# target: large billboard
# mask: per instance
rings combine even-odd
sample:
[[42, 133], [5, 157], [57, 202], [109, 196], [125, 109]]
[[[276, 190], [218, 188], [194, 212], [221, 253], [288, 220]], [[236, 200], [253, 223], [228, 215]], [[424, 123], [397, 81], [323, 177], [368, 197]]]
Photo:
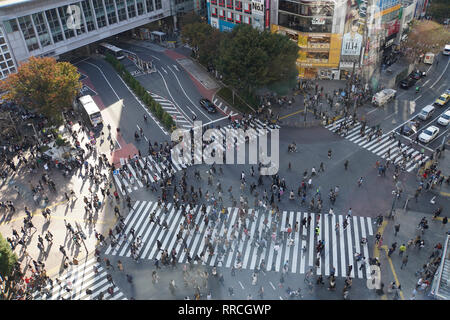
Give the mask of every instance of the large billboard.
[[342, 41], [341, 56], [346, 56], [351, 59], [356, 59], [360, 55], [362, 46], [364, 29], [366, 20], [367, 5], [367, 1], [353, 0], [347, 0], [347, 9], [344, 28], [344, 33]]

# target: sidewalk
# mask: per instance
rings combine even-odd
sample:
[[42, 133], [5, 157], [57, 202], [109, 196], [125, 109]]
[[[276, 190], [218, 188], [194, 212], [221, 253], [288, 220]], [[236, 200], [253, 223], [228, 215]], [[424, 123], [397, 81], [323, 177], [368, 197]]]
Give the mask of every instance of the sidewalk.
[[[380, 250], [380, 256], [382, 281], [384, 284], [384, 295], [382, 299], [392, 300], [394, 293], [388, 293], [388, 286], [394, 280], [401, 285], [401, 295], [406, 300], [410, 300], [415, 286], [420, 277], [414, 273], [423, 267], [422, 266], [430, 261], [430, 256], [434, 249], [434, 246], [439, 242], [443, 245], [448, 228], [444, 227], [441, 220], [432, 220], [430, 214], [421, 212], [411, 211], [405, 211], [401, 209], [396, 209], [395, 220], [387, 220], [387, 227], [384, 229], [382, 247]], [[407, 249], [403, 256], [408, 256], [408, 263], [401, 269], [403, 257], [399, 256], [399, 247], [403, 244], [407, 245], [410, 239], [415, 239], [419, 234], [425, 242], [425, 247], [420, 249], [414, 245]], [[426, 217], [429, 227], [422, 235], [420, 230], [417, 227], [423, 217]], [[425, 293], [418, 290], [415, 300], [427, 300], [431, 298]], [[394, 242], [397, 242], [397, 247], [389, 259], [387, 253], [388, 250]], [[394, 225], [400, 224], [400, 228], [397, 236], [395, 236]]]
[[[24, 211], [25, 205], [31, 211], [34, 225], [24, 251], [21, 245], [17, 245], [14, 251], [18, 257], [22, 267], [27, 270], [26, 266], [31, 263], [32, 259], [44, 262], [48, 277], [52, 278], [63, 272], [62, 255], [59, 249], [60, 245], [65, 245], [69, 258], [68, 262], [72, 265], [73, 257], [80, 261], [95, 249], [97, 242], [94, 230], [106, 236], [109, 229], [113, 227], [116, 221], [112, 208], [113, 204], [105, 197], [104, 199], [100, 191], [88, 177], [83, 166], [83, 177], [79, 168], [74, 168], [70, 177], [64, 177], [61, 170], [55, 168], [45, 171], [42, 165], [34, 173], [30, 173], [23, 168], [14, 174], [10, 174], [7, 180], [0, 186], [0, 201], [12, 200], [16, 209], [15, 213], [3, 211], [2, 219], [0, 223], [0, 231], [5, 238], [12, 237], [12, 229], [16, 229], [19, 233], [23, 224], [23, 218], [27, 216]], [[33, 199], [32, 188], [39, 185], [39, 181], [45, 172], [55, 182], [57, 193], [49, 189], [47, 185], [43, 184], [44, 189], [43, 193], [50, 199], [46, 205], [42, 202], [36, 203]], [[91, 197], [87, 189], [91, 189], [97, 195], [102, 203], [99, 212], [93, 212], [94, 225], [88, 222], [83, 200], [84, 197]], [[85, 241], [81, 241], [81, 246], [75, 246], [71, 236], [67, 234], [65, 226], [66, 222], [71, 224], [74, 229], [78, 231], [78, 225], [86, 237]], [[44, 237], [48, 230], [54, 235], [52, 244], [44, 240], [44, 249], [41, 253], [37, 246], [39, 234]], [[101, 143], [99, 138], [97, 145], [98, 154], [105, 154], [110, 157], [108, 141]], [[78, 138], [83, 147], [88, 140], [86, 132], [80, 132]], [[50, 220], [45, 219], [41, 212], [45, 208], [50, 208], [51, 216]], [[104, 187], [114, 194], [115, 188], [113, 183], [107, 182]], [[96, 157], [91, 156], [85, 160], [92, 165], [96, 164]], [[102, 173], [111, 180], [108, 168], [103, 168]], [[74, 197], [69, 196], [70, 200], [66, 200], [65, 193], [69, 194], [72, 189], [75, 193]], [[22, 191], [19, 196], [14, 188], [17, 184]], [[73, 130], [78, 132], [78, 124], [74, 124]], [[120, 205], [124, 205], [126, 201], [122, 201]]]

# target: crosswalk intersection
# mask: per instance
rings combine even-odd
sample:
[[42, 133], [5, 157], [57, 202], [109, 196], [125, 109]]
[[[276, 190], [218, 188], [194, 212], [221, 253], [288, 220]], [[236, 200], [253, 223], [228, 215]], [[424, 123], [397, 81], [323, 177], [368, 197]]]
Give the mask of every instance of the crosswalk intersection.
[[[352, 142], [384, 159], [390, 159], [395, 164], [399, 163], [403, 158], [402, 152], [406, 152], [406, 156], [410, 158], [405, 165], [406, 170], [410, 172], [417, 168], [417, 163], [426, 161], [430, 158], [422, 154], [417, 150], [404, 144], [400, 147], [398, 145], [398, 140], [392, 139], [390, 133], [385, 133], [379, 138], [376, 137], [369, 141], [367, 138], [367, 134], [371, 129], [368, 125], [365, 129], [365, 135], [361, 137], [360, 132], [362, 125], [358, 121], [355, 126], [348, 131], [345, 136], [343, 132], [339, 135]], [[338, 129], [340, 124], [347, 119], [343, 118], [324, 127], [335, 133]], [[388, 158], [388, 152], [390, 149], [390, 154]]]
[[178, 127], [184, 129], [190, 129], [192, 126], [192, 121], [189, 120], [191, 119], [187, 119], [185, 115], [180, 112], [175, 106], [173, 102], [169, 100], [154, 93], [148, 92], [156, 102], [160, 104], [163, 110], [170, 114], [173, 118]]
[[[181, 159], [177, 160], [171, 160], [169, 165], [169, 160], [158, 161], [152, 154], [141, 158], [132, 159], [133, 163], [131, 163], [124, 158], [123, 165], [113, 177], [118, 188], [123, 196], [126, 192], [130, 193], [141, 188], [143, 188], [147, 181], [151, 183], [158, 181], [161, 179], [162, 172], [171, 175], [191, 165], [190, 163], [184, 163]], [[253, 119], [250, 123], [251, 128], [255, 130], [254, 132], [249, 132], [249, 139], [255, 139], [259, 136], [266, 135], [268, 131], [281, 128], [277, 124], [271, 128], [268, 127], [258, 119]], [[226, 127], [221, 127], [220, 130], [223, 134], [225, 138], [228, 131], [232, 137], [236, 138], [238, 146], [245, 143], [245, 138], [237, 134], [237, 130], [232, 130], [231, 125], [227, 125]], [[202, 161], [202, 153], [195, 153], [194, 156], [197, 160]], [[223, 145], [218, 146], [225, 153]]]
[[[77, 300], [97, 300], [99, 296], [103, 292], [103, 300], [128, 300], [116, 285], [114, 288], [112, 296], [107, 289], [113, 286], [107, 279], [107, 272], [103, 266], [99, 263], [95, 257], [93, 257], [84, 262], [77, 265], [66, 271], [62, 276], [58, 277], [61, 282], [61, 284], [54, 282], [53, 289], [49, 285], [40, 292], [35, 292], [33, 295], [33, 300], [60, 300], [64, 299]], [[90, 289], [93, 292], [89, 294], [85, 290]], [[97, 268], [97, 274], [96, 274], [93, 267]], [[66, 290], [67, 286], [71, 291]]]
[[[280, 271], [287, 262], [289, 272], [303, 274], [316, 265], [317, 254], [316, 247], [318, 240], [324, 240], [325, 247], [320, 257], [320, 266], [315, 270], [317, 274], [329, 275], [333, 266], [336, 270], [336, 276], [345, 277], [349, 265], [353, 266], [350, 276], [360, 278], [370, 278], [369, 268], [367, 263], [369, 259], [369, 250], [367, 242], [361, 244], [361, 239], [373, 236], [372, 221], [370, 217], [361, 217], [353, 216], [348, 218], [348, 226], [343, 230], [345, 215], [318, 214], [303, 212], [285, 211], [281, 212], [281, 219], [276, 224], [276, 228], [284, 234], [280, 242], [276, 244], [272, 241], [262, 249], [252, 239], [256, 233], [260, 235], [265, 227], [264, 221], [267, 217], [267, 226], [271, 226], [274, 218], [271, 214], [249, 208], [249, 216], [255, 215], [253, 220], [247, 219], [247, 225], [249, 232], [249, 237], [245, 236], [242, 240], [233, 240], [232, 250], [225, 250], [222, 255], [219, 249], [219, 244], [213, 241], [213, 252], [212, 256], [206, 246], [205, 236], [209, 233], [212, 240], [218, 235], [226, 234], [228, 240], [235, 232], [232, 227], [240, 221], [238, 208], [229, 208], [225, 218], [219, 220], [214, 228], [209, 229], [211, 222], [206, 227], [199, 205], [193, 209], [195, 222], [199, 227], [198, 231], [183, 230], [183, 239], [186, 235], [186, 244], [192, 257], [204, 255], [201, 263], [211, 266], [219, 266], [230, 268], [240, 262], [243, 269], [253, 270], [259, 266], [264, 258], [267, 271]], [[105, 254], [115, 256], [130, 257], [133, 240], [130, 231], [133, 227], [136, 238], [141, 237], [141, 244], [137, 254], [140, 259], [151, 259], [160, 258], [161, 252], [156, 244], [158, 240], [169, 253], [175, 247], [177, 263], [186, 263], [188, 259], [181, 240], [176, 240], [180, 224], [184, 223], [185, 217], [169, 202], [166, 211], [158, 207], [157, 202], [137, 201], [124, 221], [125, 225], [124, 232], [128, 237], [120, 237], [116, 245], [107, 247]], [[365, 268], [360, 269], [361, 262], [357, 262], [355, 256], [359, 252], [366, 257]], [[149, 219], [151, 213], [160, 218], [160, 224], [153, 223]], [[310, 226], [301, 224], [302, 219], [307, 217], [311, 216]], [[289, 223], [293, 231], [290, 236], [285, 232]], [[168, 229], [162, 226], [163, 221], [167, 221]], [[207, 206], [207, 214], [212, 210], [212, 206]], [[298, 225], [298, 232], [294, 232], [296, 221]], [[320, 228], [316, 237], [316, 227]]]

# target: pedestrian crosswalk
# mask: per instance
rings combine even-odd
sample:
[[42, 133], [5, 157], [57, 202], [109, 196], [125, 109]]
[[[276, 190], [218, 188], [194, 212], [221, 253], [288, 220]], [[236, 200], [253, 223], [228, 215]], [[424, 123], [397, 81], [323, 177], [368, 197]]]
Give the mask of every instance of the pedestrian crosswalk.
[[[184, 228], [181, 239], [177, 237], [186, 218], [173, 204], [169, 203], [166, 209], [158, 207], [158, 202], [137, 201], [124, 221], [125, 226], [115, 245], [107, 248], [104, 255], [131, 257], [131, 247], [137, 238], [141, 239], [136, 256], [140, 259], [159, 259], [161, 255], [158, 245], [169, 253], [175, 248], [177, 263], [184, 263], [188, 261], [185, 247], [189, 250], [191, 258], [202, 257], [198, 262], [211, 266], [233, 267], [252, 270], [260, 267], [263, 259], [265, 263], [264, 271], [281, 271], [287, 263], [288, 272], [304, 274], [312, 267], [317, 274], [329, 275], [334, 266], [336, 276], [346, 277], [348, 266], [352, 264], [351, 277], [370, 278], [368, 242], [360, 241], [373, 236], [372, 221], [370, 217], [346, 217], [342, 215], [319, 214], [302, 212], [282, 211], [280, 219], [265, 210], [249, 209], [246, 225], [247, 234], [238, 231], [242, 222], [239, 216], [238, 208], [228, 208], [226, 214], [216, 213], [221, 216], [215, 220], [210, 213], [215, 209], [208, 205], [205, 212], [211, 217], [207, 225], [198, 205], [192, 210], [193, 220], [198, 227], [192, 230]], [[324, 240], [324, 248], [321, 254], [317, 253], [316, 246], [319, 240]], [[363, 262], [356, 260], [356, 256], [359, 252], [367, 259]], [[268, 235], [268, 242], [258, 241], [264, 233]], [[302, 220], [311, 216], [311, 223], [303, 225]], [[159, 224], [148, 219], [153, 212], [155, 221], [159, 216]], [[226, 247], [224, 238], [231, 242], [230, 248]], [[210, 245], [206, 244], [208, 233], [211, 240]], [[163, 221], [167, 222], [168, 228], [163, 227]], [[134, 237], [129, 231], [134, 229]], [[343, 228], [345, 219], [347, 226]], [[291, 233], [287, 233], [290, 227]]]
[[189, 129], [193, 127], [192, 122], [191, 120], [186, 118], [186, 116], [179, 111], [175, 106], [175, 104], [171, 101], [154, 93], [149, 92], [149, 93], [156, 102], [160, 104], [163, 110], [170, 114], [173, 118], [177, 126], [178, 127], [184, 129]]
[[[398, 140], [392, 138], [391, 133], [386, 133], [378, 137], [368, 138], [368, 134], [372, 129], [366, 125], [364, 137], [360, 133], [362, 124], [358, 122], [353, 127], [348, 130], [346, 134], [342, 132], [338, 134], [346, 139], [377, 155], [384, 159], [390, 159], [395, 164], [401, 163], [405, 155], [407, 160], [404, 163], [405, 169], [410, 172], [417, 168], [421, 162], [427, 161], [430, 158], [414, 148], [404, 144], [399, 145]], [[341, 123], [349, 119], [343, 118], [324, 127], [333, 132], [337, 132]]]
[[[123, 160], [122, 168], [117, 171], [113, 176], [116, 184], [123, 196], [126, 192], [130, 193], [147, 185], [160, 180], [163, 173], [171, 175], [192, 165], [181, 158], [177, 160], [159, 159], [155, 156], [149, 155], [143, 157], [131, 159], [132, 161]], [[249, 132], [249, 140], [255, 139], [259, 136], [266, 135], [270, 131], [281, 128], [278, 124], [268, 127], [258, 119], [254, 119], [250, 121], [250, 126], [255, 132]], [[237, 131], [232, 129], [231, 125], [219, 128], [225, 138], [228, 132], [235, 139], [238, 146], [245, 143], [245, 137], [239, 135]], [[202, 152], [194, 154], [195, 159], [202, 162]], [[225, 153], [226, 151], [223, 145], [217, 146]]]
[[[49, 285], [39, 292], [35, 292], [33, 295], [33, 300], [94, 300], [99, 299], [99, 295], [103, 294], [103, 300], [128, 300], [118, 287], [109, 282], [107, 278], [107, 271], [101, 264], [97, 262], [97, 258], [93, 257], [84, 262], [72, 267], [71, 269], [66, 271], [63, 275], [59, 276], [60, 284], [53, 278], [53, 288]], [[108, 293], [108, 288], [113, 288], [112, 294]], [[94, 269], [97, 268], [97, 275]], [[86, 290], [90, 290], [92, 292], [86, 292]]]
[[229, 116], [235, 116], [239, 114], [234, 112], [230, 108], [221, 101], [220, 101], [216, 98], [214, 98], [213, 101], [214, 105], [224, 113], [228, 115]]

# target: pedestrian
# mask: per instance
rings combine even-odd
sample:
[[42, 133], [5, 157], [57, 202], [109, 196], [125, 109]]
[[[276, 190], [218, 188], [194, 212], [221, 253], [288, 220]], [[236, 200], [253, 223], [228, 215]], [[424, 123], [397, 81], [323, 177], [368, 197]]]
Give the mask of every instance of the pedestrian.
[[446, 223], [447, 225], [448, 220], [447, 216], [446, 218], [445, 216], [442, 221], [443, 226], [445, 227]]
[[403, 254], [406, 250], [406, 248], [405, 244], [402, 244], [399, 248], [399, 256], [403, 256]]
[[407, 254], [404, 258], [403, 256], [401, 267], [402, 270], [403, 268], [403, 267], [407, 265], [408, 261], [408, 256]]
[[400, 224], [398, 224], [394, 226], [395, 232], [394, 236], [397, 236], [397, 232], [398, 233], [400, 228]]
[[344, 164], [345, 171], [346, 169], [347, 171], [349, 162], [347, 159]]
[[229, 296], [233, 296], [234, 294], [234, 292], [233, 287], [229, 287], [228, 290]]
[[124, 270], [122, 262], [119, 260], [118, 259], [117, 266], [119, 271], [123, 271]]

